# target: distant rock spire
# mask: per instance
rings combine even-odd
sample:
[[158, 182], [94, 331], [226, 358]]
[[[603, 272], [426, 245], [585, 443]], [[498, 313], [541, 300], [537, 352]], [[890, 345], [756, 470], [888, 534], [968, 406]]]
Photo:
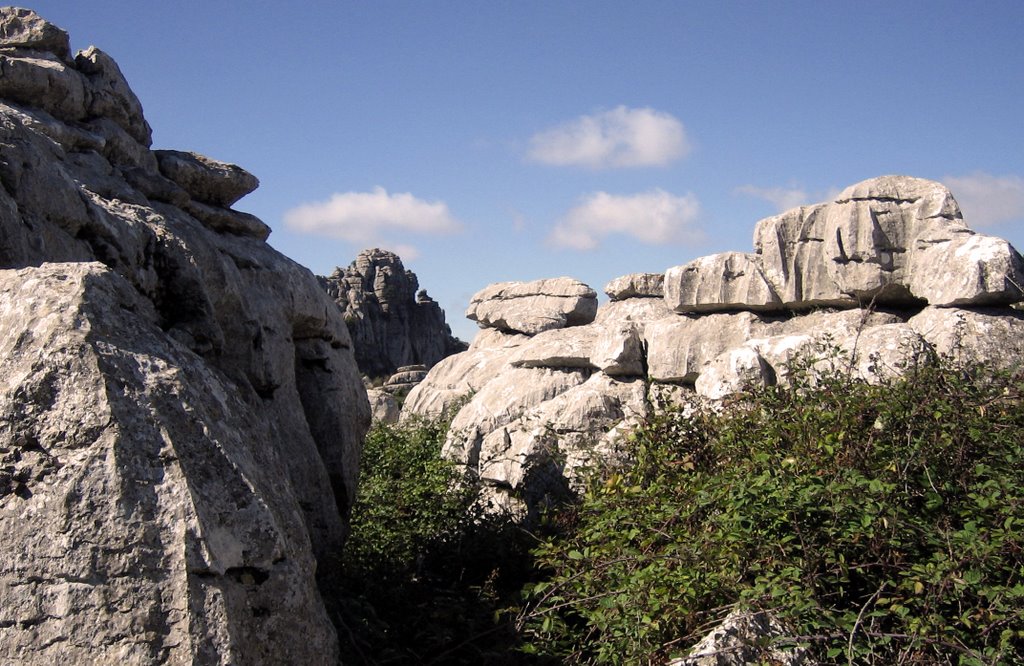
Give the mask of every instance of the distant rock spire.
[[419, 287], [417, 276], [405, 268], [399, 256], [387, 250], [374, 248], [362, 251], [347, 268], [337, 268], [330, 276], [321, 278], [322, 285], [343, 310], [354, 345], [357, 364], [364, 374], [371, 377], [389, 376], [401, 367], [419, 365], [430, 367], [445, 357], [465, 350], [468, 345], [452, 336], [441, 307]]

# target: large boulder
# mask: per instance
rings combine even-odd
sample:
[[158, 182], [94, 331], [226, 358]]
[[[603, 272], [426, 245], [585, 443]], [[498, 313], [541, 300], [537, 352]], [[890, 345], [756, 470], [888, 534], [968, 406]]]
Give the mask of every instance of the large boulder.
[[369, 408], [341, 313], [310, 272], [274, 251], [259, 235], [209, 221], [232, 216], [227, 196], [209, 196], [168, 179], [148, 145], [148, 123], [114, 63], [93, 48], [70, 59], [56, 29], [32, 13], [0, 9], [0, 367], [0, 595], [0, 663], [336, 663], [337, 639], [325, 605], [355, 495], [361, 442], [369, 421]]
[[728, 252], [700, 258], [683, 266], [670, 268], [665, 275], [664, 297], [667, 305], [677, 313], [721, 312], [734, 310], [763, 311], [781, 311], [782, 302], [766, 279], [754, 255], [737, 252]]
[[445, 321], [445, 314], [438, 304], [419, 288], [417, 276], [405, 267], [397, 254], [377, 248], [362, 251], [347, 269], [337, 268], [330, 276], [320, 278], [322, 284], [343, 310], [345, 319], [355, 346], [356, 359], [361, 371], [369, 377], [389, 376], [403, 366], [423, 365], [429, 368], [448, 356], [466, 350], [466, 344], [454, 337]]
[[588, 324], [594, 320], [598, 306], [596, 292], [583, 283], [568, 277], [562, 277], [528, 282], [507, 282], [490, 285], [473, 296], [465, 316], [485, 328], [495, 328], [506, 332], [533, 335], [548, 330]]
[[755, 246], [762, 271], [787, 309], [805, 309], [821, 306], [853, 306], [873, 304], [906, 307], [920, 302], [948, 306], [1005, 305], [1021, 300], [1024, 281], [1024, 262], [1014, 248], [1001, 239], [976, 234], [965, 225], [958, 205], [949, 190], [937, 182], [903, 176], [884, 176], [849, 186], [831, 202], [798, 208], [760, 221], [755, 228]]

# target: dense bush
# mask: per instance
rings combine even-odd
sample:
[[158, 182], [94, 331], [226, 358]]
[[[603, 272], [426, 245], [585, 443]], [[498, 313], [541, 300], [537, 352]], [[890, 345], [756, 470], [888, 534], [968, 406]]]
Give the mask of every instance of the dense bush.
[[769, 609], [793, 632], [783, 643], [807, 645], [822, 663], [913, 664], [959, 663], [972, 664], [1024, 663], [1024, 378], [929, 359], [908, 370], [905, 378], [873, 385], [810, 362], [793, 368], [789, 385], [749, 390], [723, 410], [696, 406], [661, 411], [636, 434], [636, 465], [596, 476], [575, 512], [575, 529], [567, 536], [549, 539], [535, 551], [545, 578], [527, 586], [530, 607], [521, 614], [520, 628], [528, 634], [529, 650], [571, 663], [657, 664], [683, 652], [732, 608]]
[[476, 503], [477, 487], [440, 455], [449, 420], [444, 418], [401, 425], [374, 424], [364, 444], [358, 500], [352, 511], [351, 531], [344, 554], [341, 586], [345, 596], [335, 608], [345, 664], [473, 664], [538, 663], [517, 652], [512, 613], [504, 610], [518, 601], [520, 585], [532, 573], [528, 549], [537, 542], [501, 518], [486, 518]]

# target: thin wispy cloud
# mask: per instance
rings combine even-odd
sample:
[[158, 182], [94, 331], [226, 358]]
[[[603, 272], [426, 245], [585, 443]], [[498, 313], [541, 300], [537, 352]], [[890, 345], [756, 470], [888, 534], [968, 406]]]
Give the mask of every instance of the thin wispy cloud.
[[408, 193], [390, 193], [378, 186], [369, 192], [350, 192], [333, 194], [328, 200], [300, 205], [284, 213], [284, 224], [295, 232], [335, 238], [365, 247], [374, 246], [386, 247], [397, 252], [405, 259], [419, 254], [414, 246], [388, 239], [397, 234], [437, 235], [457, 232], [463, 227], [443, 201], [424, 201]]
[[1024, 221], [1024, 178], [1014, 175], [996, 176], [982, 172], [976, 172], [963, 176], [946, 176], [942, 182], [950, 189], [960, 206], [965, 220], [970, 227], [977, 228], [993, 227], [1016, 221]]
[[595, 169], [664, 166], [690, 153], [690, 146], [685, 129], [680, 121], [670, 114], [649, 108], [631, 108], [619, 106], [610, 110], [582, 116], [533, 135], [529, 141], [528, 158], [534, 161], [555, 166], [579, 166]]
[[777, 212], [781, 213], [792, 209], [801, 206], [831, 201], [842, 191], [838, 188], [832, 188], [822, 191], [821, 190], [810, 192], [804, 188], [797, 185], [792, 185], [788, 187], [763, 187], [747, 184], [735, 188], [734, 193], [746, 195], [767, 201], [773, 205]]
[[769, 201], [780, 213], [799, 206], [811, 203], [810, 196], [804, 189], [795, 187], [789, 188], [777, 187], [767, 188], [747, 184], [740, 186], [734, 190], [738, 193]]
[[641, 242], [652, 245], [697, 243], [703, 240], [704, 234], [699, 225], [701, 214], [701, 204], [691, 192], [679, 197], [659, 189], [633, 195], [615, 195], [600, 191], [586, 196], [557, 223], [548, 237], [548, 241], [555, 246], [584, 251], [596, 249], [607, 236], [616, 235], [631, 237]]

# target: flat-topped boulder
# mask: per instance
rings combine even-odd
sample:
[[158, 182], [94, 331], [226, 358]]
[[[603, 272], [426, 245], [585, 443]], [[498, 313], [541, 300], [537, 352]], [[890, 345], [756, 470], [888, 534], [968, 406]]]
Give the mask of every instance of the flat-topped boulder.
[[605, 285], [604, 291], [612, 301], [619, 301], [634, 298], [662, 298], [664, 294], [664, 281], [665, 277], [663, 273], [632, 273], [612, 280]]
[[664, 275], [664, 296], [666, 304], [676, 313], [689, 313], [718, 312], [735, 310], [760, 311], [776, 311], [782, 309], [782, 302], [766, 279], [754, 255], [737, 252], [728, 252], [703, 257], [682, 266], [671, 268]]
[[507, 332], [533, 335], [548, 330], [588, 324], [594, 320], [598, 308], [597, 293], [583, 282], [567, 277], [561, 277], [527, 282], [508, 282], [493, 284], [476, 293], [472, 298], [466, 313], [467, 318], [477, 322], [482, 328], [495, 328]]

